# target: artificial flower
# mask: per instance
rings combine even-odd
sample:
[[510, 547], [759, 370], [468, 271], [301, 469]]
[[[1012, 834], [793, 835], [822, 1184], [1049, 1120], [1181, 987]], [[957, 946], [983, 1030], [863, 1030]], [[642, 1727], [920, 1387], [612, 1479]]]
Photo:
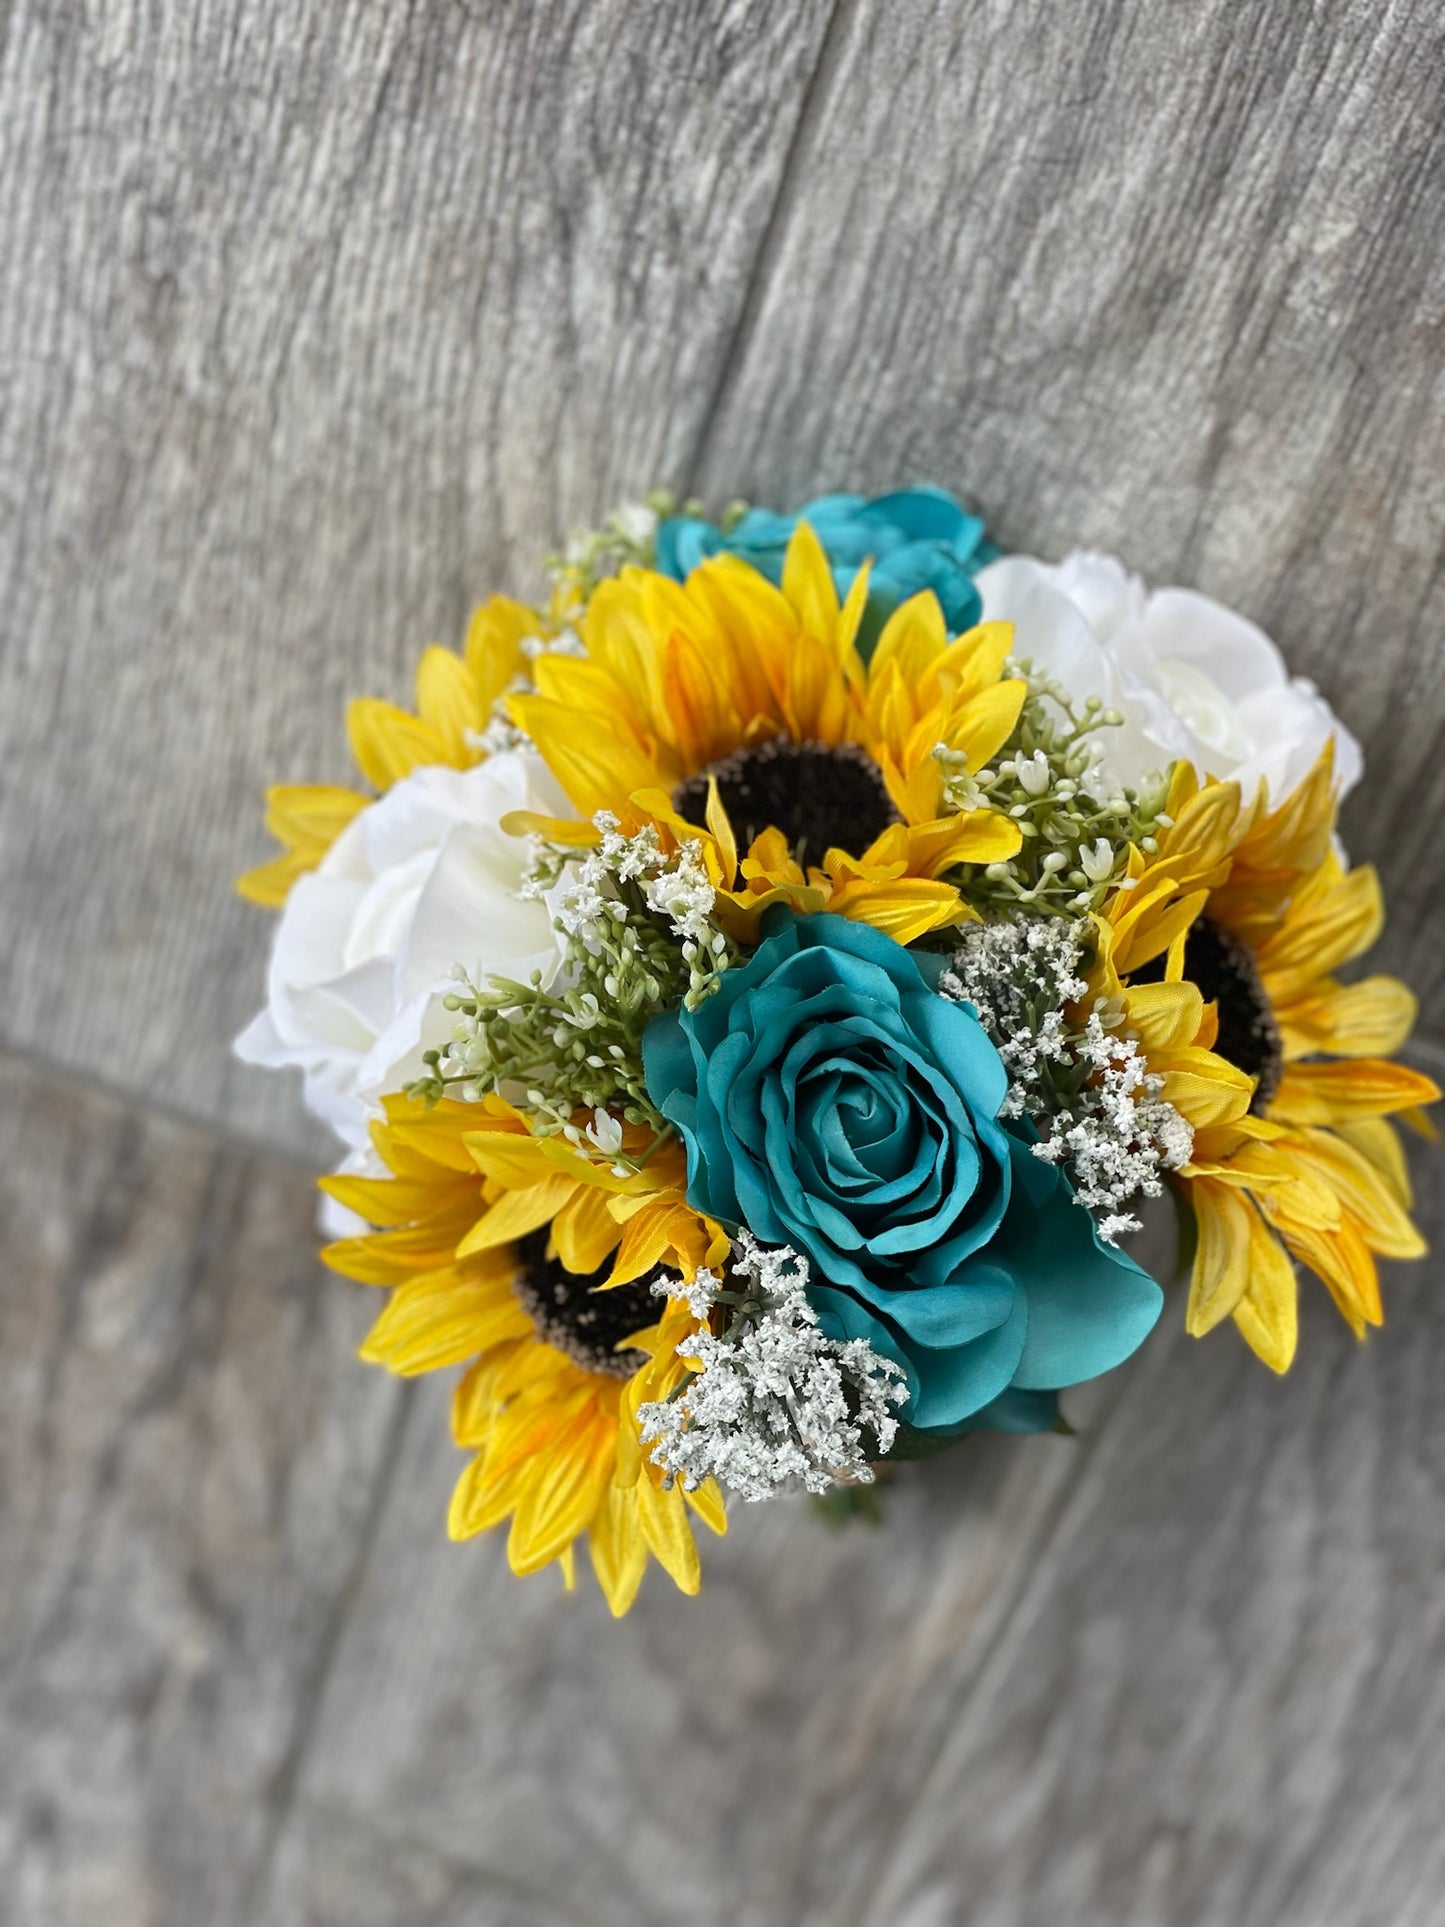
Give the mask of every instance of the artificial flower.
[[[473, 613], [461, 654], [433, 645], [423, 653], [415, 679], [417, 714], [375, 698], [356, 698], [348, 707], [347, 726], [354, 761], [376, 792], [383, 793], [417, 769], [441, 765], [467, 770], [488, 755], [487, 731], [496, 725], [496, 706], [506, 690], [522, 677], [532, 650], [549, 646], [554, 624], [537, 611], [504, 597], [495, 597]], [[317, 868], [340, 834], [371, 799], [366, 792], [339, 786], [281, 785], [267, 790], [267, 829], [283, 846], [282, 854], [240, 876], [236, 885], [241, 895], [264, 908], [281, 908], [297, 878]]]
[[1150, 592], [1113, 557], [1081, 552], [1052, 567], [1024, 555], [992, 562], [977, 579], [985, 618], [1014, 623], [1017, 655], [1056, 678], [1076, 696], [1095, 696], [1121, 716], [1121, 726], [1101, 736], [1102, 771], [1115, 782], [1132, 784], [1182, 758], [1201, 776], [1234, 781], [1248, 799], [1261, 781], [1276, 804], [1284, 801], [1315, 766], [1325, 743], [1333, 742], [1335, 775], [1341, 796], [1357, 781], [1363, 763], [1358, 745], [1310, 681], [1289, 675], [1277, 646], [1256, 625], [1216, 601], [1187, 589], [1169, 588]]
[[761, 1243], [800, 1250], [813, 1266], [809, 1294], [828, 1337], [863, 1340], [904, 1369], [910, 1393], [904, 1416], [919, 1433], [950, 1434], [987, 1421], [987, 1407], [1008, 1391], [1053, 1391], [1108, 1370], [1133, 1352], [1154, 1325], [1163, 1299], [1158, 1287], [1131, 1260], [1099, 1239], [1090, 1215], [1073, 1207], [1065, 1180], [997, 1121], [1010, 1082], [999, 1056], [971, 1009], [930, 989], [918, 958], [880, 932], [827, 914], [799, 918], [780, 910], [748, 965], [729, 972], [699, 1009], [655, 1017], [643, 1042], [649, 1090], [688, 1146], [688, 1199], [724, 1224], [744, 1224]]
[[[584, 820], [606, 810], [629, 832], [647, 823], [701, 845], [718, 892], [717, 918], [739, 940], [755, 940], [760, 917], [772, 902], [835, 912], [876, 924], [904, 942], [972, 915], [947, 871], [1012, 857], [1023, 839], [1013, 820], [988, 808], [946, 813], [939, 744], [981, 769], [1010, 736], [1026, 693], [1023, 682], [1001, 678], [1012, 638], [1006, 625], [985, 626], [950, 643], [938, 599], [929, 592], [912, 597], [891, 616], [866, 669], [854, 646], [869, 579], [861, 570], [841, 608], [827, 559], [808, 524], [800, 524], [789, 545], [780, 589], [733, 555], [706, 560], [680, 585], [655, 572], [629, 569], [597, 588], [582, 623], [585, 657], [548, 655], [533, 663], [536, 692], [510, 696], [507, 706]], [[591, 838], [590, 829], [519, 813], [511, 822], [573, 843]]]
[[525, 982], [535, 970], [550, 982], [559, 954], [547, 908], [519, 897], [526, 848], [500, 828], [501, 817], [516, 808], [566, 808], [543, 764], [533, 755], [505, 751], [470, 769], [423, 765], [402, 776], [377, 800], [357, 809], [312, 871], [294, 878], [271, 947], [266, 1008], [237, 1040], [236, 1052], [246, 1063], [302, 1069], [306, 1105], [355, 1150], [363, 1147], [382, 1098], [423, 1073], [423, 1052], [446, 1041], [452, 1023], [443, 1004], [459, 960], [477, 976], [495, 974]]
[[1357, 1337], [1383, 1320], [1376, 1257], [1419, 1257], [1426, 1246], [1409, 1218], [1409, 1178], [1389, 1116], [1414, 1112], [1440, 1095], [1431, 1078], [1391, 1060], [1412, 1029], [1416, 1003], [1405, 985], [1383, 974], [1343, 983], [1333, 973], [1371, 948], [1383, 924], [1383, 903], [1373, 867], [1346, 869], [1333, 847], [1332, 746], [1328, 743], [1306, 781], [1273, 812], [1244, 805], [1236, 784], [1199, 786], [1182, 776], [1170, 801], [1174, 822], [1153, 858], [1136, 857], [1129, 882], [1104, 905], [1093, 992], [1122, 1000], [1125, 1024], [1144, 1038], [1150, 1068], [1163, 1073], [1165, 1094], [1194, 1127], [1193, 1156], [1174, 1180], [1198, 1231], [1186, 1323], [1199, 1336], [1230, 1316], [1254, 1351], [1277, 1372], [1288, 1368], [1297, 1344], [1297, 1260], [1320, 1277]]
[[459, 1540], [509, 1521], [508, 1556], [513, 1571], [527, 1575], [558, 1561], [570, 1586], [575, 1543], [585, 1538], [599, 1582], [615, 1614], [626, 1612], [653, 1557], [685, 1592], [696, 1592], [700, 1574], [689, 1514], [721, 1533], [726, 1523], [716, 1485], [670, 1490], [639, 1450], [636, 1408], [645, 1399], [666, 1397], [683, 1373], [674, 1345], [697, 1328], [682, 1304], [661, 1308], [641, 1278], [663, 1262], [686, 1275], [722, 1256], [727, 1242], [681, 1197], [681, 1158], [668, 1146], [639, 1173], [620, 1177], [558, 1138], [534, 1138], [520, 1115], [496, 1098], [475, 1104], [444, 1100], [430, 1111], [393, 1097], [372, 1136], [386, 1176], [326, 1178], [325, 1189], [376, 1229], [327, 1247], [325, 1261], [353, 1279], [390, 1288], [388, 1303], [362, 1347], [362, 1356], [406, 1377], [466, 1364], [452, 1407], [454, 1436], [473, 1455], [452, 1497], [450, 1531]]
[[828, 559], [840, 597], [846, 597], [862, 568], [870, 569], [867, 605], [859, 626], [858, 647], [865, 659], [871, 652], [889, 615], [907, 599], [927, 589], [938, 598], [949, 634], [958, 635], [979, 622], [981, 604], [973, 575], [998, 552], [985, 540], [983, 520], [965, 511], [950, 493], [931, 487], [919, 487], [872, 498], [851, 493], [815, 497], [790, 516], [754, 507], [724, 528], [692, 515], [665, 518], [656, 532], [656, 567], [681, 582], [706, 558], [723, 552], [740, 556], [775, 584], [781, 584], [788, 547], [799, 524], [806, 522], [815, 532]]

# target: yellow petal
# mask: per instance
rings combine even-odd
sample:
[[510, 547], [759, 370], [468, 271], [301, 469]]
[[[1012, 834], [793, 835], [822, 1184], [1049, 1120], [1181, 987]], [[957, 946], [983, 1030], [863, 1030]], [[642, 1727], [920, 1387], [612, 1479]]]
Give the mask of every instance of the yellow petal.
[[489, 1477], [485, 1454], [478, 1454], [464, 1470], [453, 1492], [448, 1515], [448, 1534], [455, 1541], [462, 1541], [488, 1530], [505, 1519], [515, 1506], [525, 1484], [528, 1469], [521, 1467], [501, 1479]]
[[647, 1567], [647, 1546], [638, 1518], [632, 1490], [612, 1483], [594, 1517], [589, 1532], [589, 1550], [595, 1574], [613, 1617], [623, 1617], [634, 1601]]
[[548, 767], [580, 814], [590, 819], [599, 809], [613, 809], [638, 789], [654, 787], [672, 788], [671, 778], [682, 771], [667, 768], [635, 744], [627, 730], [614, 726], [610, 731], [565, 702], [538, 696], [517, 695], [509, 699], [509, 708], [518, 726], [531, 736]]
[[632, 1488], [640, 1525], [649, 1548], [680, 1589], [687, 1595], [697, 1594], [700, 1584], [700, 1564], [681, 1493], [675, 1489], [669, 1491], [654, 1485], [645, 1473]]
[[1311, 1131], [1298, 1162], [1308, 1162], [1356, 1220], [1367, 1247], [1382, 1255], [1403, 1259], [1419, 1258], [1427, 1251], [1426, 1243], [1410, 1220], [1390, 1178], [1350, 1143], [1326, 1130]]
[[709, 1529], [718, 1536], [725, 1536], [727, 1528], [725, 1504], [722, 1493], [715, 1480], [709, 1478], [692, 1491], [684, 1491], [684, 1497], [687, 1503]]
[[468, 735], [479, 731], [487, 719], [479, 701], [475, 681], [459, 657], [445, 648], [434, 645], [425, 651], [418, 666], [416, 685], [418, 708], [424, 723], [432, 730], [443, 748], [443, 761], [464, 769], [476, 761], [479, 752], [468, 742]]
[[603, 1264], [621, 1236], [620, 1226], [610, 1211], [607, 1194], [599, 1188], [579, 1186], [552, 1220], [552, 1237], [557, 1257], [567, 1271], [583, 1275], [595, 1272]]
[[943, 738], [950, 748], [965, 752], [970, 768], [976, 771], [983, 768], [997, 754], [1014, 730], [1027, 692], [1027, 684], [1019, 679], [995, 684], [969, 699], [947, 719]]
[[1331, 1062], [1296, 1063], [1287, 1066], [1269, 1106], [1270, 1116], [1299, 1126], [1328, 1124], [1353, 1118], [1385, 1115], [1436, 1101], [1441, 1093], [1432, 1079], [1403, 1065], [1383, 1059], [1355, 1058]]
[[591, 1524], [610, 1480], [613, 1460], [608, 1421], [592, 1407], [571, 1421], [550, 1443], [544, 1465], [536, 1461], [516, 1505], [508, 1541], [508, 1558], [513, 1572], [521, 1576], [541, 1569], [562, 1553]]
[[826, 905], [830, 912], [871, 925], [905, 946], [931, 930], [948, 926], [966, 915], [956, 889], [947, 883], [902, 877], [895, 880], [876, 883], [855, 877], [834, 890]]
[[373, 698], [357, 698], [348, 706], [347, 725], [352, 752], [359, 767], [378, 790], [386, 790], [418, 767], [447, 761], [441, 740], [424, 722], [393, 705]]
[[815, 532], [807, 522], [799, 522], [789, 541], [784, 562], [781, 585], [784, 596], [795, 612], [802, 627], [808, 635], [831, 643], [838, 620], [839, 606], [836, 588], [826, 554]]
[[574, 1181], [560, 1174], [528, 1189], [503, 1193], [456, 1246], [456, 1256], [463, 1257], [515, 1241], [546, 1225], [572, 1194]]
[[1247, 1291], [1234, 1309], [1235, 1322], [1248, 1344], [1271, 1370], [1283, 1375], [1291, 1363], [1296, 1349], [1298, 1284], [1288, 1253], [1251, 1207]]
[[296, 878], [315, 868], [340, 834], [369, 800], [357, 791], [332, 786], [296, 785], [271, 787], [267, 792], [266, 828], [285, 848], [285, 853], [237, 878], [236, 889], [246, 899], [268, 909], [282, 907]]
[[1126, 1028], [1143, 1044], [1146, 1053], [1169, 1046], [1186, 1047], [1194, 1043], [1199, 1031], [1204, 1007], [1203, 995], [1194, 984], [1185, 982], [1167, 982], [1129, 987], [1125, 993]]
[[1250, 1205], [1230, 1188], [1206, 1178], [1189, 1184], [1189, 1200], [1195, 1212], [1198, 1235], [1185, 1320], [1187, 1333], [1198, 1338], [1206, 1334], [1235, 1310], [1248, 1285], [1250, 1245]]
[[1383, 926], [1384, 913], [1381, 889], [1372, 865], [1353, 870], [1328, 887], [1298, 894], [1283, 925], [1260, 944], [1254, 954], [1266, 987], [1274, 1001], [1281, 1002], [1371, 947]]
[[1360, 1118], [1333, 1126], [1337, 1134], [1371, 1162], [1389, 1183], [1399, 1204], [1408, 1211], [1413, 1203], [1413, 1190], [1407, 1162], [1399, 1136], [1391, 1123], [1382, 1118]]
[[1375, 975], [1346, 986], [1328, 979], [1305, 994], [1291, 999], [1275, 1010], [1286, 1055], [1295, 1058], [1321, 1052], [1353, 1057], [1390, 1056], [1402, 1046], [1414, 1025], [1418, 1002], [1405, 983], [1386, 975]]
[[1364, 1338], [1367, 1326], [1378, 1326], [1384, 1321], [1376, 1264], [1354, 1224], [1346, 1217], [1335, 1232], [1317, 1232], [1297, 1228], [1284, 1232], [1286, 1242], [1295, 1257], [1310, 1268], [1324, 1283], [1342, 1316], [1346, 1319], [1357, 1338]]
[[367, 1362], [381, 1364], [400, 1376], [412, 1376], [454, 1365], [501, 1341], [526, 1336], [533, 1328], [506, 1280], [477, 1280], [453, 1269], [422, 1275], [397, 1287], [358, 1353]]
[[543, 634], [547, 626], [538, 611], [499, 595], [472, 613], [464, 648], [466, 666], [475, 688], [478, 708], [484, 720], [496, 700], [504, 693], [526, 661], [521, 649], [522, 640]]

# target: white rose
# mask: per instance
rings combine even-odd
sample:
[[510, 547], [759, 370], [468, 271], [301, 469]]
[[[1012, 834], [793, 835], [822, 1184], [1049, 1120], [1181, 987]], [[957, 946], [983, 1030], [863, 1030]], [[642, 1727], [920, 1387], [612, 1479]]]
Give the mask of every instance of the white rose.
[[1054, 567], [1017, 555], [986, 566], [977, 577], [985, 620], [1009, 620], [1016, 628], [1015, 651], [1080, 696], [1096, 695], [1125, 718], [1122, 727], [1099, 732], [1100, 768], [1113, 782], [1132, 783], [1182, 757], [1203, 775], [1237, 781], [1248, 798], [1262, 779], [1276, 805], [1301, 782], [1333, 736], [1337, 792], [1342, 796], [1358, 780], [1363, 764], [1359, 746], [1309, 680], [1290, 677], [1277, 646], [1252, 622], [1192, 590], [1166, 589], [1151, 593], [1113, 557], [1078, 552]]
[[442, 1004], [459, 960], [477, 981], [494, 974], [526, 982], [535, 969], [550, 983], [561, 959], [547, 905], [518, 895], [526, 859], [525, 841], [502, 832], [500, 818], [520, 807], [560, 816], [573, 814], [543, 765], [534, 754], [509, 750], [466, 772], [443, 766], [417, 769], [356, 815], [315, 871], [294, 883], [282, 912], [270, 959], [267, 1007], [235, 1041], [242, 1060], [267, 1067], [298, 1066], [303, 1072], [305, 1101], [354, 1151], [366, 1153], [369, 1121], [380, 1112], [380, 1099], [424, 1073], [422, 1052], [447, 1042], [453, 1020]]

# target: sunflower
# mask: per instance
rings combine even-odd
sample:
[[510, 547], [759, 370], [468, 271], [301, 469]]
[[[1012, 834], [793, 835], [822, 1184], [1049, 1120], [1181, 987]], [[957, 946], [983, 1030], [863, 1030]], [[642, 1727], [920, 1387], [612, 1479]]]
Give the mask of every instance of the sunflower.
[[1426, 1246], [1409, 1218], [1410, 1188], [1401, 1146], [1388, 1118], [1404, 1113], [1408, 1121], [1441, 1093], [1429, 1077], [1390, 1060], [1412, 1029], [1416, 1003], [1405, 985], [1383, 974], [1344, 984], [1333, 973], [1370, 949], [1384, 923], [1381, 891], [1372, 866], [1348, 869], [1335, 851], [1332, 752], [1328, 747], [1306, 782], [1273, 812], [1259, 799], [1246, 807], [1234, 784], [1199, 784], [1187, 768], [1176, 772], [1168, 812], [1173, 821], [1152, 857], [1134, 852], [1126, 880], [1103, 905], [1090, 994], [1113, 1000], [1125, 1027], [1138, 1036], [1168, 1098], [1194, 1128], [1193, 1154], [1176, 1181], [1197, 1233], [1185, 1325], [1199, 1337], [1230, 1315], [1254, 1351], [1278, 1373], [1288, 1368], [1298, 1341], [1296, 1260], [1319, 1276], [1357, 1337], [1383, 1320], [1376, 1257], [1420, 1257]]
[[461, 1540], [509, 1519], [508, 1554], [513, 1572], [526, 1575], [557, 1561], [572, 1585], [575, 1542], [585, 1534], [595, 1574], [615, 1616], [627, 1612], [652, 1556], [690, 1594], [698, 1589], [699, 1571], [688, 1508], [716, 1533], [726, 1529], [721, 1496], [711, 1482], [691, 1493], [666, 1488], [638, 1444], [636, 1410], [643, 1398], [665, 1398], [685, 1372], [674, 1348], [696, 1326], [681, 1301], [669, 1301], [663, 1316], [643, 1279], [664, 1263], [689, 1275], [726, 1255], [726, 1237], [683, 1201], [682, 1152], [666, 1144], [639, 1170], [622, 1175], [556, 1137], [536, 1138], [516, 1111], [494, 1096], [473, 1104], [444, 1099], [429, 1111], [403, 1098], [390, 1099], [372, 1137], [388, 1177], [327, 1177], [322, 1187], [377, 1228], [326, 1248], [325, 1261], [354, 1280], [390, 1287], [389, 1302], [364, 1343], [362, 1357], [407, 1376], [467, 1363], [454, 1399], [453, 1435], [474, 1454], [453, 1495], [448, 1529]]
[[903, 943], [972, 915], [945, 874], [956, 866], [1006, 860], [1021, 847], [1021, 832], [1008, 817], [988, 809], [945, 815], [938, 745], [966, 754], [971, 769], [981, 769], [1007, 741], [1018, 719], [1027, 684], [1002, 675], [1013, 637], [1009, 624], [986, 624], [950, 641], [937, 597], [920, 593], [893, 613], [866, 667], [855, 643], [867, 599], [866, 569], [841, 605], [826, 558], [813, 530], [801, 523], [789, 545], [780, 588], [738, 558], [724, 554], [702, 564], [683, 582], [633, 568], [598, 586], [580, 623], [586, 657], [547, 655], [533, 664], [535, 691], [508, 698], [512, 719], [529, 736], [583, 820], [579, 825], [521, 816], [511, 821], [569, 843], [591, 839], [595, 814], [610, 811], [629, 832], [651, 824], [665, 836], [698, 841], [716, 888], [718, 920], [740, 941], [755, 942], [761, 913], [780, 900], [805, 911], [826, 909], [876, 925]]
[[[481, 738], [502, 695], [527, 667], [526, 641], [551, 634], [555, 625], [538, 611], [497, 596], [474, 612], [461, 654], [434, 644], [423, 653], [416, 676], [416, 715], [373, 697], [352, 700], [347, 715], [349, 742], [356, 765], [379, 794], [419, 767], [445, 764], [464, 770], [485, 759]], [[280, 908], [298, 876], [316, 868], [348, 823], [374, 798], [362, 791], [341, 786], [280, 785], [267, 789], [266, 828], [283, 846], [283, 854], [239, 877], [236, 887], [242, 896], [266, 908]]]

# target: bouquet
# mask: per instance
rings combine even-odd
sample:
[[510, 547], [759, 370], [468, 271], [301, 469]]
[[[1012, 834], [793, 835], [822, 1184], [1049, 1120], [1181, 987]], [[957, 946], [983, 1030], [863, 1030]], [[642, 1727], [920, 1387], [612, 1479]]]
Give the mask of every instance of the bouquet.
[[1061, 1394], [1128, 1359], [1161, 1316], [1164, 1292], [1127, 1251], [1140, 1200], [1173, 1194], [1187, 1252], [1186, 1330], [1200, 1338], [1227, 1322], [1276, 1373], [1295, 1353], [1299, 1271], [1318, 1278], [1358, 1337], [1382, 1320], [1376, 1258], [1421, 1255], [1395, 1117], [1426, 1131], [1432, 1081], [1393, 1059], [1415, 1016], [1411, 992], [1391, 976], [1339, 974], [1375, 942], [1384, 915], [1375, 871], [1349, 863], [1334, 832], [1338, 801], [1362, 773], [1358, 745], [1258, 627], [1197, 593], [1147, 590], [1114, 559], [1081, 552], [1054, 566], [1000, 551], [948, 493], [916, 488], [885, 497], [823, 496], [793, 516], [735, 505], [718, 519], [654, 496], [553, 557], [544, 607], [494, 597], [473, 615], [463, 649], [422, 655], [414, 711], [366, 697], [350, 705], [349, 740], [366, 788], [273, 788], [266, 821], [284, 852], [240, 881], [245, 896], [279, 910], [265, 1008], [236, 1045], [249, 1063], [300, 1067], [307, 1104], [347, 1146], [326, 1192], [327, 1264], [387, 1295], [361, 1355], [402, 1375], [460, 1366], [452, 1422], [468, 1460], [449, 1510], [457, 1539], [509, 1522], [509, 1562], [520, 1575], [557, 1563], [570, 1587], [580, 1540], [613, 1613], [625, 1613], [654, 1559], [686, 1593], [699, 1585], [696, 1525], [722, 1532], [727, 1504], [807, 1491], [847, 1505], [895, 1461], [932, 1454], [977, 1431], [1057, 1428]]

